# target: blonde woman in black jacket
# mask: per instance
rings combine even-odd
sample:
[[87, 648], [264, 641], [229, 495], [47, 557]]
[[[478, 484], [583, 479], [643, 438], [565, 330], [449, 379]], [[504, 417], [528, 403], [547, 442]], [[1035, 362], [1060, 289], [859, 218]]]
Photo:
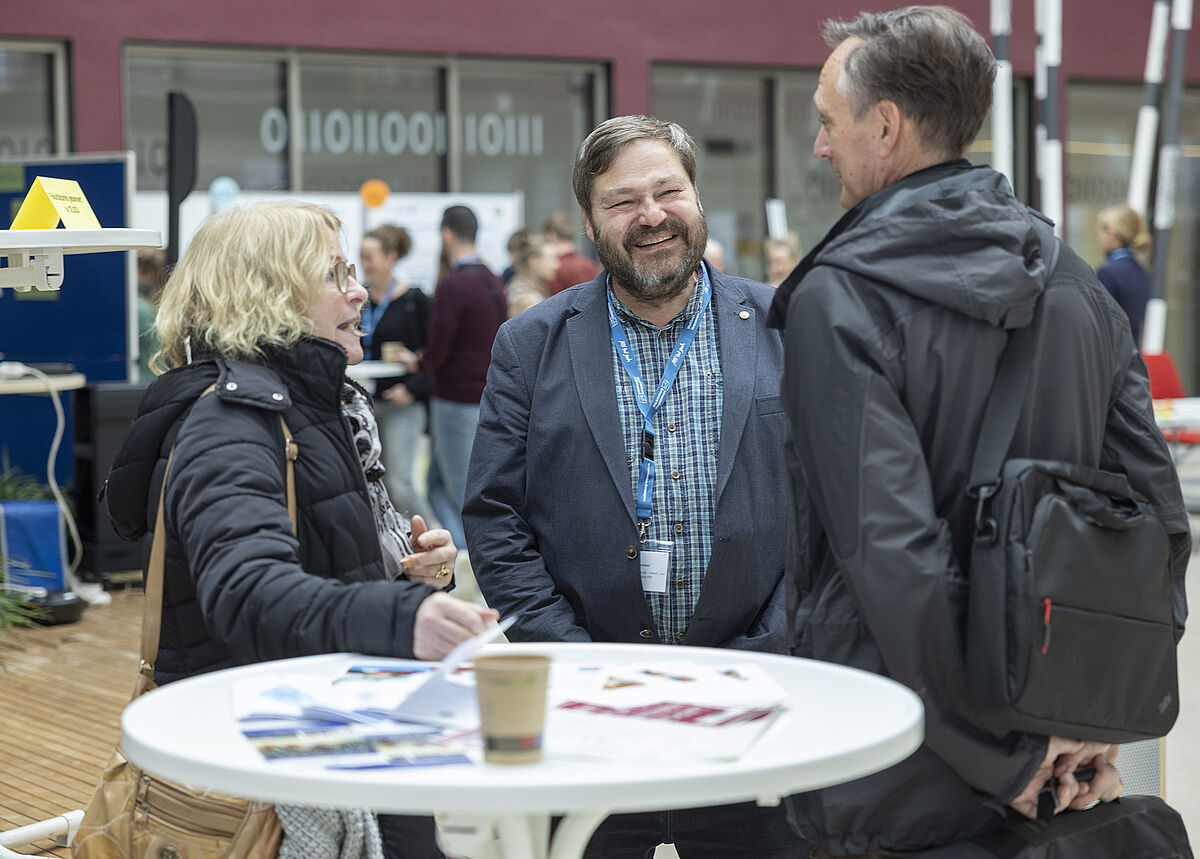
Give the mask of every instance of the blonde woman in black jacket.
[[[339, 221], [327, 210], [304, 204], [269, 202], [214, 214], [197, 232], [164, 289], [157, 320], [163, 349], [155, 361], [170, 368], [151, 385], [109, 476], [106, 493], [110, 518], [121, 536], [135, 540], [152, 529], [168, 454], [175, 449], [164, 497], [167, 538], [161, 641], [154, 674], [158, 684], [234, 665], [302, 655], [347, 651], [397, 657], [440, 658], [459, 642], [482, 630], [495, 613], [440, 592], [458, 551], [446, 531], [414, 529], [405, 565], [409, 577], [390, 581], [363, 466], [342, 407], [346, 364], [363, 358], [357, 327], [366, 293], [348, 266], [338, 237]], [[297, 532], [293, 532], [286, 505], [282, 414], [301, 452], [296, 462]]]

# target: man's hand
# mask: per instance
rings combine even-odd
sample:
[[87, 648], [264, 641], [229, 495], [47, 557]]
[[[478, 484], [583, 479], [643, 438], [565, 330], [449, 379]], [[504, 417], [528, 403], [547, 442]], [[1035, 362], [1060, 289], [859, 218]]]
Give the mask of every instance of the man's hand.
[[[1067, 808], [1082, 810], [1097, 801], [1109, 802], [1120, 796], [1123, 786], [1115, 765], [1119, 749], [1116, 745], [1051, 736], [1046, 757], [1025, 789], [1009, 803], [1011, 808], [1031, 819], [1036, 819], [1039, 794], [1052, 777], [1058, 779], [1055, 814]], [[1091, 766], [1095, 773], [1089, 781], [1079, 782], [1074, 777], [1075, 769]]]

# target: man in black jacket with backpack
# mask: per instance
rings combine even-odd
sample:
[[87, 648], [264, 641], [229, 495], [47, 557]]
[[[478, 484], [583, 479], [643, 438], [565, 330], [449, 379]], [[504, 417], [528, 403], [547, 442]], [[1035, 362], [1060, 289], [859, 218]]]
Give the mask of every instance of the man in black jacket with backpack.
[[[1038, 216], [1016, 200], [1004, 176], [962, 159], [989, 110], [995, 62], [985, 42], [962, 15], [944, 7], [912, 7], [825, 25], [826, 40], [833, 48], [813, 100], [822, 120], [813, 152], [838, 174], [845, 215], [781, 286], [773, 309], [773, 323], [785, 328], [784, 403], [794, 430], [787, 454], [796, 509], [789, 571], [796, 655], [850, 665], [892, 677], [919, 693], [926, 709], [926, 741], [912, 757], [879, 774], [789, 799], [792, 822], [820, 856], [929, 849], [996, 830], [1009, 808], [1031, 818], [1041, 789], [1056, 776], [1055, 810], [1079, 809], [1120, 795], [1115, 745], [1038, 734], [987, 730], [973, 716], [962, 638], [976, 505], [968, 496], [968, 475], [989, 392], [1011, 331], [1028, 325], [1038, 304], [1045, 333], [1009, 455], [1061, 460], [1124, 474], [1164, 525], [1169, 539], [1174, 624], [1181, 635], [1186, 612], [1182, 579], [1190, 551], [1188, 520], [1169, 450], [1154, 422], [1146, 372], [1124, 316], [1082, 260], [1065, 246], [1052, 273]], [[1090, 782], [1074, 779], [1076, 767], [1093, 767]]]

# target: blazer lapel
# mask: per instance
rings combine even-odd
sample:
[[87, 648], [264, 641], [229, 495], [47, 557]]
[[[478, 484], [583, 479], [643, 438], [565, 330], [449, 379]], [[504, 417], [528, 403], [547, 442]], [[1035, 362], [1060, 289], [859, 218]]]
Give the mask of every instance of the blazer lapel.
[[566, 319], [571, 368], [586, 421], [632, 523], [636, 524], [634, 492], [626, 458], [624, 436], [617, 407], [616, 391], [612, 368], [611, 341], [607, 310], [605, 276], [603, 272], [586, 287], [574, 289], [581, 294], [574, 304], [578, 312]]
[[731, 473], [753, 401], [756, 378], [758, 311], [738, 286], [710, 268], [713, 281], [713, 305], [716, 309], [716, 318], [723, 385], [723, 406], [714, 503], [715, 510]]

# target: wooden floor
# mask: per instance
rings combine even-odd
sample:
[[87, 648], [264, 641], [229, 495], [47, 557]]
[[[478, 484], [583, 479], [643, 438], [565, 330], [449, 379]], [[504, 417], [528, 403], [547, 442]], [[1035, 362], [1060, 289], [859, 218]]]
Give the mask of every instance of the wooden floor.
[[[131, 694], [137, 667], [143, 593], [139, 588], [112, 592], [112, 603], [104, 607], [89, 607], [76, 623], [19, 630], [11, 642], [0, 644], [0, 656], [8, 670], [0, 669], [0, 728], [4, 739], [0, 755], [0, 831], [55, 817], [63, 812], [84, 807], [117, 740], [120, 715]], [[67, 857], [70, 852], [49, 840], [13, 849], [33, 855]]]

